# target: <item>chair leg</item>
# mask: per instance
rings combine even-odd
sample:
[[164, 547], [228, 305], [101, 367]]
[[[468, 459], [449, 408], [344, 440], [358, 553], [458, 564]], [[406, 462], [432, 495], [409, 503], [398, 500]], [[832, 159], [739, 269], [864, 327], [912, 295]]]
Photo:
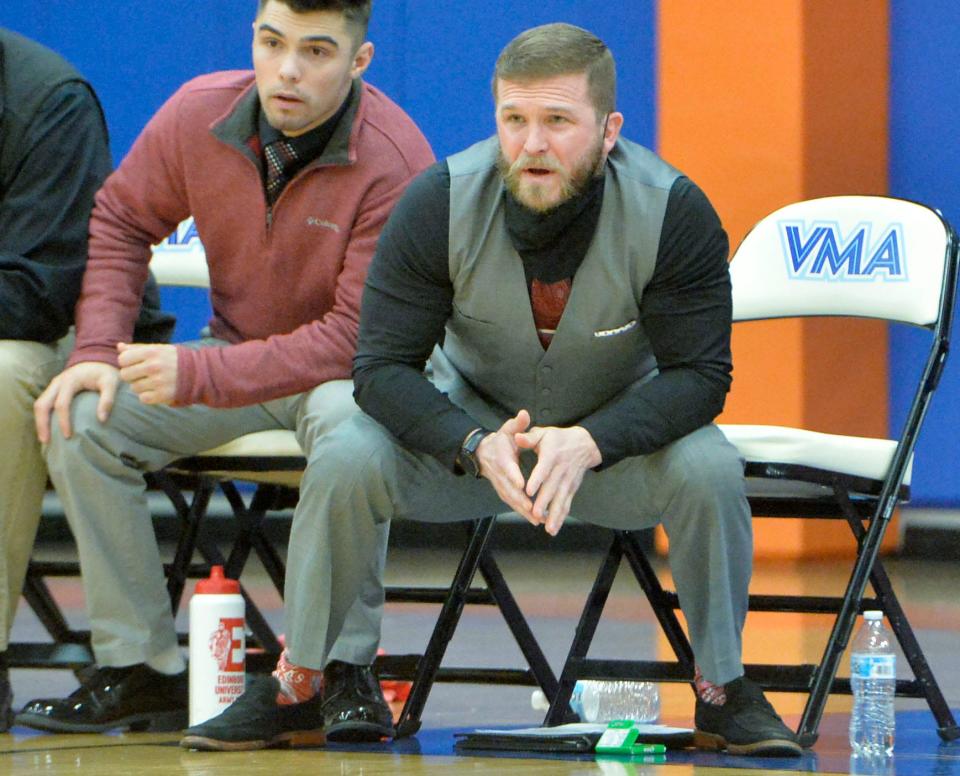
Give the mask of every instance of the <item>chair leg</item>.
[[283, 593], [285, 576], [285, 566], [278, 552], [264, 537], [261, 531], [267, 512], [275, 505], [278, 495], [278, 486], [258, 484], [249, 507], [245, 505], [234, 483], [230, 482], [222, 482], [221, 488], [230, 503], [240, 527], [240, 532], [231, 549], [227, 563], [227, 571], [239, 574], [249, 558], [250, 551], [255, 551], [281, 597]]
[[695, 670], [695, 659], [691, 645], [675, 613], [677, 605], [676, 593], [669, 592], [664, 589], [633, 533], [625, 531], [618, 533], [621, 547], [634, 575], [647, 597], [662, 629], [675, 654], [682, 669], [689, 673], [692, 680]]
[[40, 575], [32, 573], [29, 568], [24, 582], [22, 594], [25, 599], [55, 643], [81, 643], [81, 639], [76, 638], [76, 634], [70, 627], [63, 616], [62, 612], [49, 590], [45, 581]]
[[544, 726], [553, 726], [576, 720], [576, 716], [570, 711], [569, 703], [578, 674], [579, 664], [586, 656], [617, 573], [622, 557], [622, 550], [619, 537], [615, 536], [595, 579], [576, 628], [575, 635], [562, 671], [557, 691], [543, 722]]
[[871, 584], [883, 610], [889, 619], [892, 629], [902, 649], [913, 674], [934, 716], [938, 726], [938, 733], [943, 741], [950, 741], [960, 739], [960, 731], [953, 714], [944, 697], [894, 591], [882, 563], [878, 560], [875, 564], [870, 576]]
[[421, 715], [444, 654], [459, 621], [470, 586], [495, 523], [495, 515], [475, 522], [467, 549], [463, 554], [427, 646], [418, 663], [411, 691], [404, 705], [396, 727], [396, 737], [400, 738], [415, 734], [421, 725]]
[[181, 524], [181, 529], [173, 559], [167, 573], [167, 585], [173, 614], [177, 614], [189, 573], [189, 567], [197, 545], [200, 523], [206, 515], [210, 500], [216, 488], [215, 480], [207, 478], [200, 478], [194, 491], [193, 497], [184, 513], [182, 505], [175, 496], [182, 502], [182, 495], [180, 491], [164, 472], [153, 474], [154, 481], [159, 484], [173, 504]]
[[548, 699], [552, 701], [558, 691], [558, 681], [518, 605], [507, 585], [498, 565], [490, 553], [484, 552], [480, 559], [479, 568], [488, 588], [518, 645], [538, 684]]
[[891, 512], [883, 502], [878, 503], [865, 532], [860, 518], [853, 509], [845, 493], [837, 492], [838, 497], [846, 513], [847, 520], [858, 542], [857, 557], [821, 661], [814, 671], [811, 681], [810, 694], [801, 717], [798, 734], [802, 746], [812, 746], [818, 738], [818, 728], [828, 696], [833, 686], [840, 660], [851, 636], [871, 572], [877, 561], [881, 541], [888, 521], [882, 516]]
[[[869, 568], [869, 579], [880, 608], [887, 616], [909, 664], [919, 691], [927, 701], [938, 725], [938, 733], [943, 741], [951, 741], [960, 738], [960, 730], [935, 678], [895, 593], [881, 561], [878, 556], [880, 542], [886, 529], [885, 522], [876, 529], [879, 535], [876, 539], [877, 555]], [[852, 532], [862, 549], [871, 535], [874, 521], [866, 531], [846, 491], [835, 486], [838, 498]], [[873, 520], [878, 520], [878, 515], [884, 514], [878, 507]]]
[[[170, 595], [172, 611], [177, 612], [186, 582], [194, 552], [198, 552], [208, 564], [224, 566], [226, 577], [239, 578], [248, 553], [232, 553], [229, 559], [225, 558], [216, 543], [199, 538], [199, 526], [207, 511], [210, 500], [218, 484], [215, 479], [204, 477], [198, 478], [193, 498], [188, 504], [181, 490], [165, 472], [161, 471], [150, 475], [154, 483], [163, 490], [174, 507], [181, 525], [181, 531], [173, 560], [168, 569], [168, 591]], [[256, 663], [272, 664], [280, 654], [281, 647], [275, 633], [243, 585], [240, 592], [245, 602], [247, 628], [265, 652], [263, 659], [257, 658]], [[243, 515], [246, 509], [233, 482], [218, 483], [228, 497], [235, 514]], [[240, 510], [230, 495], [240, 500]], [[241, 519], [241, 534], [244, 527]], [[279, 589], [282, 595], [282, 581]]]

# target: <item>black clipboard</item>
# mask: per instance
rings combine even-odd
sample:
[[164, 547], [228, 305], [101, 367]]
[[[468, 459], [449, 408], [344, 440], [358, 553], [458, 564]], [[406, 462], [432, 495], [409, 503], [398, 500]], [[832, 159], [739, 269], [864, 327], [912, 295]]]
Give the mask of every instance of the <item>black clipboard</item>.
[[589, 733], [546, 736], [534, 734], [519, 734], [487, 732], [455, 733], [455, 748], [462, 750], [487, 750], [550, 753], [592, 753], [601, 733]]

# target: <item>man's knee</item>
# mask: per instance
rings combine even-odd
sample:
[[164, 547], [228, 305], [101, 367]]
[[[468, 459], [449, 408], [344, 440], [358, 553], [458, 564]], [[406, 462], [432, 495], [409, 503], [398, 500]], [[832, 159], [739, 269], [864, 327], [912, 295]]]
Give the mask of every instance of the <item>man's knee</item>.
[[386, 430], [366, 415], [359, 413], [351, 416], [317, 439], [309, 451], [302, 487], [304, 491], [322, 483], [326, 487], [344, 487], [364, 489], [374, 487], [382, 487], [392, 467], [390, 463], [395, 450], [395, 442]]
[[70, 468], [70, 461], [75, 455], [87, 455], [91, 446], [101, 448], [105, 446], [104, 431], [106, 425], [97, 418], [97, 408], [100, 394], [85, 390], [74, 397], [70, 409], [71, 434], [69, 438], [64, 437], [55, 413], [51, 418], [50, 429], [50, 440], [46, 447], [45, 453], [48, 469], [53, 477]]
[[685, 503], [701, 504], [707, 509], [715, 505], [729, 504], [741, 507], [745, 502], [745, 486], [743, 462], [738, 452], [714, 426], [708, 426], [676, 441], [669, 449], [669, 461], [666, 470], [669, 483], [667, 487], [674, 494], [673, 501], [680, 497]]

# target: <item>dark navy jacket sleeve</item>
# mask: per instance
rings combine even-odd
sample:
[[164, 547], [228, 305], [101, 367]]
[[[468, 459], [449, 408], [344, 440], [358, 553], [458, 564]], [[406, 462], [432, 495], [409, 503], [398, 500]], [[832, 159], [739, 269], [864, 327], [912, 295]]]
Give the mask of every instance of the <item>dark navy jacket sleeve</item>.
[[110, 171], [111, 161], [104, 124], [97, 100], [83, 83], [71, 82], [57, 89], [46, 99], [26, 136], [19, 165], [3, 177], [9, 181], [0, 195], [0, 338], [51, 342], [64, 335], [71, 324], [86, 262], [88, 225], [94, 194]]

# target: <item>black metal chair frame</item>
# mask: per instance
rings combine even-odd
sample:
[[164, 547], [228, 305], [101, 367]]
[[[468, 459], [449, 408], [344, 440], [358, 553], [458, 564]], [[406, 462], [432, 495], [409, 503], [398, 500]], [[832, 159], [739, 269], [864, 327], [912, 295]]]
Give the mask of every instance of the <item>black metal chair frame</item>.
[[[442, 607], [423, 654], [380, 655], [374, 664], [381, 679], [412, 681], [412, 687], [397, 722], [397, 737], [413, 735], [420, 727], [423, 710], [433, 682], [488, 683], [539, 686], [549, 698], [556, 694], [558, 681], [499, 569], [488, 543], [497, 521], [495, 515], [466, 523], [467, 543], [449, 588], [388, 586], [385, 591], [387, 603], [435, 603]], [[227, 480], [220, 483], [241, 529], [224, 563], [226, 576], [238, 579], [251, 551], [255, 551], [282, 597], [285, 570], [281, 559], [261, 530], [269, 510], [295, 505], [298, 492], [289, 487], [259, 484], [248, 507], [234, 482]], [[528, 665], [527, 669], [464, 667], [445, 667], [441, 664], [466, 604], [497, 606]], [[198, 529], [206, 504], [195, 507], [187, 505], [177, 552], [168, 577], [172, 596], [179, 596], [186, 574], [204, 574], [213, 556], [210, 548], [198, 541]], [[198, 456], [175, 462], [171, 468], [178, 472], [190, 472], [202, 476], [201, 472], [258, 471], [301, 471], [306, 460], [292, 457], [260, 458]], [[253, 669], [270, 670], [281, 650], [272, 631], [261, 616], [262, 630], [255, 628], [249, 614], [257, 608], [247, 599], [248, 627], [259, 641], [263, 652], [247, 660]], [[189, 565], [193, 546], [208, 560], [208, 565], [193, 570]], [[471, 586], [478, 570], [486, 585]], [[171, 491], [164, 487], [171, 499], [177, 498], [175, 482]]]
[[[776, 595], [750, 595], [749, 611], [810, 613], [833, 615], [833, 625], [819, 665], [747, 665], [744, 672], [766, 690], [809, 693], [797, 730], [803, 746], [814, 744], [827, 699], [830, 693], [851, 694], [850, 680], [836, 675], [858, 615], [869, 608], [884, 611], [913, 673], [913, 680], [896, 680], [896, 696], [926, 699], [935, 718], [939, 736], [945, 741], [960, 739], [960, 729], [939, 687], [879, 557], [882, 539], [896, 506], [910, 496], [903, 482], [925, 414], [943, 371], [949, 342], [957, 284], [958, 240], [952, 228], [942, 218], [948, 237], [938, 319], [931, 330], [931, 346], [885, 480], [877, 481], [804, 466], [766, 462], [747, 462], [746, 481], [778, 480], [807, 482], [827, 488], [828, 495], [808, 498], [758, 496], [749, 498], [754, 516], [846, 520], [858, 550], [843, 596], [831, 597]], [[693, 650], [674, 612], [680, 608], [676, 592], [665, 590], [632, 533], [616, 531], [583, 610], [560, 679], [559, 689], [543, 724], [557, 725], [571, 718], [568, 703], [577, 678], [625, 678], [650, 681], [693, 682]], [[626, 558], [678, 660], [674, 661], [615, 661], [586, 658], [588, 651], [622, 558]], [[868, 581], [875, 597], [864, 597]]]
[[[374, 664], [380, 678], [413, 682], [397, 724], [397, 737], [411, 736], [420, 728], [422, 713], [434, 682], [526, 685], [540, 687], [549, 699], [557, 693], [558, 681], [498, 567], [488, 543], [497, 519], [493, 516], [465, 523], [467, 542], [450, 587], [386, 587], [386, 602], [439, 604], [441, 610], [423, 654], [380, 655]], [[172, 610], [176, 614], [188, 579], [208, 576], [211, 565], [223, 565], [226, 576], [240, 580], [249, 634], [247, 662], [249, 671], [271, 671], [282, 649], [276, 635], [242, 583], [242, 572], [252, 552], [256, 554], [282, 598], [285, 570], [283, 560], [262, 529], [270, 512], [296, 505], [298, 490], [280, 484], [258, 484], [247, 500], [235, 481], [221, 477], [224, 472], [302, 471], [304, 458], [284, 457], [198, 456], [179, 460], [166, 469], [149, 475], [150, 485], [163, 491], [174, 507], [181, 527], [173, 559], [165, 568]], [[76, 670], [93, 662], [89, 631], [70, 629], [45, 582], [46, 576], [78, 576], [77, 562], [32, 562], [23, 594], [52, 637], [53, 644], [12, 644], [8, 653], [12, 667], [66, 667]], [[443, 667], [441, 662], [467, 604], [498, 607], [529, 668]], [[201, 535], [200, 527], [217, 488], [226, 496], [239, 530], [226, 556], [214, 541]], [[478, 570], [485, 585], [472, 585]], [[187, 644], [187, 633], [177, 634], [181, 644]], [[202, 562], [193, 562], [198, 553]]]

